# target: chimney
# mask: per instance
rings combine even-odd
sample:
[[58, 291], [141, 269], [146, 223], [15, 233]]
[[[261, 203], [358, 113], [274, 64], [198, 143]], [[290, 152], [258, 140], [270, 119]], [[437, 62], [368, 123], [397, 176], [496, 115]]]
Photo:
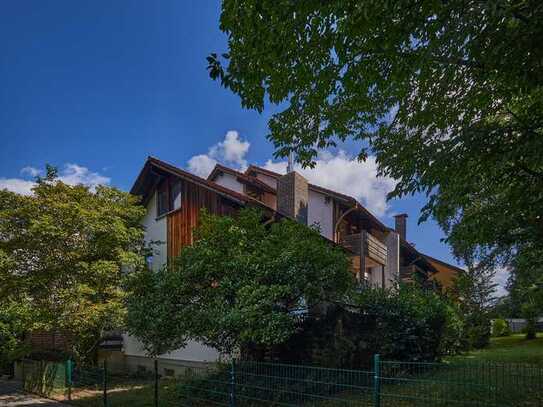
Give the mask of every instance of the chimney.
[[287, 172], [288, 173], [292, 172], [293, 170], [293, 154], [294, 153], [290, 152], [288, 157]]
[[277, 184], [277, 211], [295, 219], [299, 222], [307, 225], [308, 221], [308, 199], [309, 201], [308, 183], [306, 179], [295, 171], [292, 171], [279, 178]]
[[399, 214], [394, 216], [395, 220], [395, 231], [399, 234], [402, 239], [406, 240], [407, 224], [407, 219], [408, 215], [405, 213], [401, 214]]

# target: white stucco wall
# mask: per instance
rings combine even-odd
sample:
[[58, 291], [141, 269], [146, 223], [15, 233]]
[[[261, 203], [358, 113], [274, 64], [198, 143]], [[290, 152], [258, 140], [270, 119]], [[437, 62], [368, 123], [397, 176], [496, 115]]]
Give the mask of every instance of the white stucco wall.
[[308, 225], [318, 224], [320, 228], [321, 234], [329, 239], [333, 240], [333, 204], [331, 198], [327, 201], [325, 195], [315, 191], [309, 190], [308, 219]]
[[256, 178], [271, 187], [275, 189], [277, 189], [277, 182], [276, 178], [260, 173], [257, 173]]
[[399, 277], [400, 246], [399, 235], [395, 232], [390, 231], [386, 237], [387, 255], [387, 264], [385, 268], [385, 285], [387, 288], [393, 286], [398, 281]]
[[[167, 221], [166, 217], [156, 219], [156, 206], [157, 204], [156, 193], [154, 193], [147, 206], [147, 211], [142, 223], [145, 228], [145, 242], [160, 241], [164, 243], [154, 247], [154, 254], [152, 259], [151, 268], [155, 271], [159, 269], [167, 262]], [[176, 360], [203, 362], [210, 362], [217, 361], [221, 355], [217, 351], [211, 348], [194, 341], [189, 341], [186, 347], [160, 356], [160, 358]], [[125, 334], [123, 337], [123, 343], [124, 353], [129, 356], [136, 356], [143, 357], [147, 356], [140, 341], [135, 337]]]
[[214, 181], [216, 183], [226, 188], [228, 188], [239, 193], [244, 193], [243, 183], [242, 185], [239, 181], [237, 181], [236, 177], [230, 174], [223, 173], [223, 174], [218, 175]]
[[147, 206], [147, 211], [143, 221], [143, 225], [145, 229], [145, 241], [148, 243], [153, 242], [163, 242], [153, 246], [153, 257], [151, 260], [151, 267], [153, 270], [157, 270], [165, 264], [167, 260], [167, 247], [166, 243], [167, 235], [167, 225], [166, 217], [163, 217], [157, 220], [157, 200], [156, 193], [155, 191]]
[[[172, 352], [160, 355], [159, 358], [183, 361], [206, 362], [215, 362], [220, 358], [220, 354], [214, 349], [206, 346], [194, 341], [189, 341], [186, 347], [176, 350]], [[123, 335], [124, 353], [128, 356], [147, 356], [142, 345], [136, 338], [129, 335]]]

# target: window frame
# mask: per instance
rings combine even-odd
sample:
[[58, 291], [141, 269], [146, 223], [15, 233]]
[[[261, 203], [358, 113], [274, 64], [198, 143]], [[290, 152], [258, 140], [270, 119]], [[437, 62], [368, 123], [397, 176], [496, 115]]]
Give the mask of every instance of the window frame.
[[[158, 183], [156, 190], [156, 218], [158, 219], [173, 211], [180, 209], [183, 205], [182, 198], [183, 200], [183, 183], [181, 179], [168, 177]], [[175, 208], [175, 197], [173, 193], [174, 185], [178, 186], [179, 206]]]

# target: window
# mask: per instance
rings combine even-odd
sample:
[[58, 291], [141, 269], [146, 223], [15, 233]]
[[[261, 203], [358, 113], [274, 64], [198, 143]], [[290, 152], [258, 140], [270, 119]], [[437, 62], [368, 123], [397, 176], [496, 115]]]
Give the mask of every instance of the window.
[[161, 216], [169, 211], [168, 186], [168, 181], [164, 180], [159, 186], [157, 190], [157, 216]]
[[175, 180], [170, 184], [171, 186], [171, 191], [170, 195], [171, 199], [171, 210], [175, 210], [180, 208], [181, 206], [181, 200], [182, 196], [181, 189], [181, 181], [179, 180]]
[[160, 183], [157, 189], [157, 216], [160, 216], [166, 213], [181, 207], [182, 196], [181, 189], [181, 181], [174, 179], [166, 179]]

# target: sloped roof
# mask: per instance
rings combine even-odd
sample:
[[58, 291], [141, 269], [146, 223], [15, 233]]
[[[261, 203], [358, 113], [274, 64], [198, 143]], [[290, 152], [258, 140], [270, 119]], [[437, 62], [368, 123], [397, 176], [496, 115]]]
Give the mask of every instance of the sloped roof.
[[[331, 196], [349, 205], [356, 206], [358, 210], [364, 213], [375, 225], [379, 229], [386, 232], [389, 228], [385, 225], [375, 216], [359, 202], [355, 198], [351, 196], [334, 191], [333, 190], [309, 183], [308, 185], [311, 190], [321, 193], [325, 195]], [[255, 172], [259, 172], [265, 175], [272, 177], [276, 179], [280, 178], [283, 175], [276, 172], [253, 165], [250, 165], [247, 169], [245, 173]]]
[[235, 176], [239, 181], [244, 183], [253, 185], [267, 192], [276, 193], [276, 190], [267, 184], [257, 179], [257, 178], [235, 170], [217, 163], [214, 168], [207, 178], [208, 181], [214, 181], [220, 173], [226, 173]]
[[262, 203], [252, 198], [234, 191], [195, 175], [149, 155], [135, 182], [130, 191], [130, 193], [134, 195], [145, 196], [149, 191], [146, 181], [153, 172], [153, 169], [158, 169], [162, 171], [190, 181], [194, 183], [217, 193], [240, 203], [255, 202], [262, 206]]
[[[213, 191], [242, 205], [249, 204], [253, 204], [270, 212], [273, 219], [290, 218], [291, 217], [266, 205], [260, 201], [227, 188], [207, 179], [202, 178], [152, 156], [148, 156], [143, 168], [140, 172], [130, 191], [131, 194], [143, 197], [145, 203], [146, 196], [152, 192], [154, 185], [148, 182], [153, 174], [153, 170], [157, 169], [167, 174], [173, 175]], [[346, 251], [352, 253], [350, 249], [342, 246], [335, 242], [321, 235], [321, 237], [335, 246], [340, 247]]]

